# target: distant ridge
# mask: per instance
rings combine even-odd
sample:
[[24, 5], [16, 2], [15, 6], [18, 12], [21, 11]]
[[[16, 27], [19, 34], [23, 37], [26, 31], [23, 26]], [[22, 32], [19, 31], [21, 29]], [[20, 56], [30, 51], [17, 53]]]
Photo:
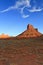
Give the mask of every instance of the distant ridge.
[[28, 38], [33, 37], [37, 37], [42, 35], [39, 31], [38, 33], [38, 29], [33, 27], [31, 24], [28, 24], [27, 26], [27, 30], [26, 30], [22, 33], [17, 36], [19, 38]]
[[9, 35], [7, 35], [3, 33], [0, 35], [0, 38], [9, 38]]

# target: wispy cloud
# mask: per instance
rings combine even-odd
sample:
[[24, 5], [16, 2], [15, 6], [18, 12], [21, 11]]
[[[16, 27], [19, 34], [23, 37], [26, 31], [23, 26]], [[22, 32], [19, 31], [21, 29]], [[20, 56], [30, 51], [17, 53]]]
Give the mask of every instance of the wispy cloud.
[[4, 10], [0, 11], [2, 13], [6, 12], [13, 9], [15, 7], [12, 6]]
[[22, 15], [23, 18], [25, 18], [29, 17], [29, 15]]
[[34, 7], [31, 9], [27, 11], [32, 12], [39, 12], [43, 10], [43, 8], [38, 8]]
[[[16, 9], [19, 10], [22, 15], [23, 18], [26, 18], [29, 17], [29, 15], [26, 15], [24, 13], [25, 8], [28, 8], [27, 10], [28, 12], [39, 12], [43, 10], [43, 8], [36, 8], [36, 6], [33, 6], [33, 7], [31, 6], [31, 3], [30, 2], [31, 2], [30, 0], [20, 0], [15, 3], [16, 4], [10, 7], [7, 8], [7, 9], [0, 11], [1, 13], [7, 12], [7, 11], [14, 10]], [[29, 9], [30, 7], [31, 9]], [[32, 8], [31, 7], [32, 7]]]
[[14, 6], [9, 7], [6, 9], [0, 12], [2, 12], [3, 13], [13, 9], [21, 9], [19, 8], [23, 9], [22, 8], [21, 6], [25, 7], [23, 6], [28, 7], [30, 7], [30, 0], [19, 0], [19, 2], [18, 0]]

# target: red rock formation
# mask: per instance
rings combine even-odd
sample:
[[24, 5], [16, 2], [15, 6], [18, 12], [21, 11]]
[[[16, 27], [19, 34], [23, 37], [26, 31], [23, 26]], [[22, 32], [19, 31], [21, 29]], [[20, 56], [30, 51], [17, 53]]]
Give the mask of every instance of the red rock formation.
[[35, 28], [31, 25], [29, 23], [27, 26], [27, 30], [31, 30]]
[[8, 38], [9, 36], [4, 34], [4, 33], [0, 35], [0, 38]]
[[37, 37], [42, 35], [40, 34], [42, 33], [38, 32], [38, 29], [33, 27], [32, 25], [28, 24], [27, 26], [27, 30], [24, 31], [24, 32], [17, 36], [18, 37], [23, 38], [21, 37], [25, 38], [24, 37], [26, 38], [31, 37]]

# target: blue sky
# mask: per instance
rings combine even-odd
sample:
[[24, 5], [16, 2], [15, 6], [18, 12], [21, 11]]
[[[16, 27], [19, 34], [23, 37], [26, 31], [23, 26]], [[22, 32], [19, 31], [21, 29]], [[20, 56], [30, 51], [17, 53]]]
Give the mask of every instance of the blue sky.
[[38, 29], [42, 34], [43, 32], [43, 0], [0, 0], [0, 34], [4, 33], [10, 35], [11, 36], [15, 36], [19, 34], [25, 30], [26, 30], [26, 28], [28, 24], [32, 24], [35, 28], [39, 28]]

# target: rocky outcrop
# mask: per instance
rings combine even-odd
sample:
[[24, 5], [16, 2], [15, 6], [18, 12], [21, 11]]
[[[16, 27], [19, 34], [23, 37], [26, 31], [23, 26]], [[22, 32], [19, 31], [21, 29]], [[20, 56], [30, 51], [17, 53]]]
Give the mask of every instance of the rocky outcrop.
[[38, 33], [38, 29], [33, 27], [32, 25], [28, 24], [27, 26], [27, 30], [24, 31], [24, 32], [17, 36], [17, 37], [21, 37], [19, 38], [24, 37], [26, 38], [31, 37], [37, 37], [42, 35], [39, 31]]
[[9, 35], [7, 35], [3, 33], [0, 35], [0, 38], [9, 38]]

